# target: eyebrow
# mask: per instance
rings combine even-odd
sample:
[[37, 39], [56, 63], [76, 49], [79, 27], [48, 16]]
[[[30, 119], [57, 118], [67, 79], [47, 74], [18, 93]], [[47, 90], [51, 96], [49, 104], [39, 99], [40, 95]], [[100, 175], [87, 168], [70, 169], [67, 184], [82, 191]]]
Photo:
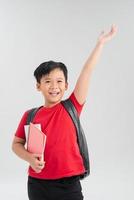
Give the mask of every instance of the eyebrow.
[[[47, 77], [45, 78], [44, 79], [44, 80], [48, 80], [52, 79]], [[64, 80], [64, 79], [60, 77], [56, 78], [59, 79]]]

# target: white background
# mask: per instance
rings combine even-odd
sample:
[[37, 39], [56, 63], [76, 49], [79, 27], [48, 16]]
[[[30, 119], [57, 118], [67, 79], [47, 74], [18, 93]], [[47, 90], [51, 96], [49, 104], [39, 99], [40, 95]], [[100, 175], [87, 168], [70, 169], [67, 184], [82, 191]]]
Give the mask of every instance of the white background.
[[81, 182], [83, 189], [85, 200], [119, 200], [134, 199], [134, 193], [131, 186], [134, 185], [134, 130], [133, 126], [134, 100], [133, 88], [134, 82], [134, 58], [133, 54], [134, 50], [134, 27], [133, 23], [134, 15], [134, 2], [129, 0], [111, 0], [92, 1], [90, 0], [0, 0], [0, 155], [0, 191], [1, 199], [5, 200], [12, 199], [27, 200], [26, 184], [27, 180], [27, 163], [16, 156], [11, 150], [11, 143], [18, 124], [24, 111], [32, 107], [42, 105], [43, 99], [41, 95], [35, 90], [35, 81], [33, 76], [33, 72], [40, 63], [49, 60], [61, 61], [68, 67], [69, 75], [69, 88], [65, 95], [64, 99], [71, 93], [84, 63], [94, 47], [100, 33], [103, 29], [109, 31], [112, 24], [115, 23], [118, 27], [118, 34], [114, 39], [105, 45], [100, 59], [92, 75], [87, 100], [81, 116], [81, 120], [86, 134], [89, 147], [91, 166], [91, 175], [85, 180]]

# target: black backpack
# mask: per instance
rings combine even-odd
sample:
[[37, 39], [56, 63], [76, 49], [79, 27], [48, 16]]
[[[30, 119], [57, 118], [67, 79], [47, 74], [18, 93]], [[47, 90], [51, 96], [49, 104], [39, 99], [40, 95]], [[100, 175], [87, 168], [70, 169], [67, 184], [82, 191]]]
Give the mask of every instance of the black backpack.
[[[88, 148], [85, 135], [82, 127], [80, 121], [79, 117], [77, 113], [76, 109], [71, 101], [71, 100], [68, 99], [66, 100], [61, 101], [62, 104], [66, 110], [69, 114], [72, 119], [73, 122], [76, 128], [77, 138], [78, 145], [80, 150], [80, 153], [82, 157], [85, 169], [85, 173], [80, 175], [80, 179], [84, 179], [86, 177], [90, 174], [90, 164], [89, 159]], [[27, 125], [29, 125], [32, 121], [36, 113], [41, 107], [37, 107], [39, 108], [34, 108], [30, 109], [28, 114], [27, 121]]]

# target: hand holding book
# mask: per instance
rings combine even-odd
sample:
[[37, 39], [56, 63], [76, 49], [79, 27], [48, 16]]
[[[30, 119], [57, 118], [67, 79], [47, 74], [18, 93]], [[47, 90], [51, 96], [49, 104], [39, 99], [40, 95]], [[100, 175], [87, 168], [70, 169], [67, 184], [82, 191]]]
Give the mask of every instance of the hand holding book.
[[38, 154], [30, 154], [30, 156], [29, 163], [32, 168], [36, 173], [40, 173], [44, 167], [45, 165], [45, 161], [42, 161], [42, 155]]
[[44, 158], [44, 153], [46, 141], [46, 136], [42, 131], [37, 128], [35, 124], [31, 123], [30, 124], [28, 128], [28, 134], [26, 138], [27, 138], [27, 150], [31, 153], [32, 153], [31, 157], [30, 158], [30, 164], [33, 169], [38, 173], [44, 168], [44, 163], [45, 165]]

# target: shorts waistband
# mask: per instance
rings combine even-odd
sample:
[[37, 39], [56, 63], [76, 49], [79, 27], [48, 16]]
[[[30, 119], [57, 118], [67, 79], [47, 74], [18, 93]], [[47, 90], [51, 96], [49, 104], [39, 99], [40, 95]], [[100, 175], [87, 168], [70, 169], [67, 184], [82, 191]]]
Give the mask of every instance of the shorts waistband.
[[65, 177], [58, 179], [41, 179], [29, 176], [28, 175], [28, 179], [37, 181], [48, 182], [56, 182], [61, 183], [65, 182], [63, 183], [68, 182], [72, 182], [80, 180], [80, 175], [77, 175], [69, 177]]

